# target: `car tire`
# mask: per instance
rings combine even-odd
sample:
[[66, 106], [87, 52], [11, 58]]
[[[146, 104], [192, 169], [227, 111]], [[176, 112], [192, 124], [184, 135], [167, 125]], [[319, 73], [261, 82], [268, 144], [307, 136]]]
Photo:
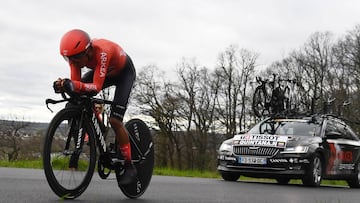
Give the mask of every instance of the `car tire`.
[[276, 178], [277, 183], [281, 185], [287, 185], [289, 183], [290, 179], [291, 178]]
[[306, 170], [304, 178], [303, 177], [302, 181], [305, 186], [317, 187], [320, 186], [322, 179], [323, 170], [322, 157], [319, 155], [321, 154], [316, 153], [311, 160], [308, 169]]
[[220, 173], [222, 177], [225, 181], [236, 181], [240, 178], [240, 174], [239, 173], [229, 172], [222, 171], [221, 173], [220, 171]]
[[356, 174], [354, 175], [352, 179], [348, 180], [347, 181], [348, 184], [350, 188], [360, 188], [360, 163], [358, 163], [355, 169], [356, 170]]

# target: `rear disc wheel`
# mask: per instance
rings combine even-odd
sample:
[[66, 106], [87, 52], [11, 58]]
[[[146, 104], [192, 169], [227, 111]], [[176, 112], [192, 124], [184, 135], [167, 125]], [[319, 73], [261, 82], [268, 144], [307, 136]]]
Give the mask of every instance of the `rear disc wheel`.
[[[121, 191], [129, 198], [137, 198], [141, 196], [145, 191], [150, 183], [153, 171], [154, 163], [154, 148], [151, 133], [147, 126], [142, 120], [138, 119], [133, 119], [124, 124], [128, 131], [131, 145], [131, 152], [134, 165], [137, 170], [137, 175], [136, 179], [131, 184], [125, 185], [120, 186]], [[144, 156], [143, 160], [140, 153], [139, 155], [139, 150]]]

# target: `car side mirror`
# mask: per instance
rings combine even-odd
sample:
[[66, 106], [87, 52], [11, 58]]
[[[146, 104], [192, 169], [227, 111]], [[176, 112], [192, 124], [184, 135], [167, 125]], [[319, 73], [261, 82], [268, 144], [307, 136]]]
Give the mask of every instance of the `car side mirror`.
[[333, 139], [337, 139], [342, 137], [342, 134], [336, 131], [331, 131], [326, 133], [326, 138]]

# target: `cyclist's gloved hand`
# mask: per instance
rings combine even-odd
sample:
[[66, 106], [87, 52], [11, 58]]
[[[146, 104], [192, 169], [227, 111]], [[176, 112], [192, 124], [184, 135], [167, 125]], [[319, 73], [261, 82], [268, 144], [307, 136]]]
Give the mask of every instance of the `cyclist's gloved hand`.
[[63, 79], [62, 86], [63, 90], [71, 96], [73, 93], [74, 95], [74, 86], [73, 82], [69, 79]]
[[63, 79], [59, 78], [57, 80], [53, 82], [53, 88], [55, 92], [56, 93], [60, 93], [64, 92], [62, 85], [62, 80]]

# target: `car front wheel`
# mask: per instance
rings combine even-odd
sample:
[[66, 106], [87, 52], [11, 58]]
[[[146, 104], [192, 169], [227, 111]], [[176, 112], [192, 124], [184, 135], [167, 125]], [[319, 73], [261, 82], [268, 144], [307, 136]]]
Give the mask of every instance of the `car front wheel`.
[[239, 179], [240, 175], [239, 173], [229, 172], [221, 171], [220, 173], [223, 179], [227, 181], [237, 181]]
[[348, 180], [347, 181], [347, 182], [351, 189], [352, 188], [360, 188], [360, 163], [358, 163], [356, 169], [355, 168], [356, 172], [356, 173], [352, 179]]
[[285, 178], [281, 177], [282, 178], [276, 178], [276, 180], [279, 184], [283, 185], [287, 185], [289, 183], [290, 179], [289, 178]]
[[322, 160], [320, 155], [316, 153], [312, 159], [308, 168], [305, 174], [305, 176], [302, 180], [303, 184], [307, 186], [317, 187], [321, 185], [320, 184], [322, 179], [322, 168], [323, 168], [322, 164]]

